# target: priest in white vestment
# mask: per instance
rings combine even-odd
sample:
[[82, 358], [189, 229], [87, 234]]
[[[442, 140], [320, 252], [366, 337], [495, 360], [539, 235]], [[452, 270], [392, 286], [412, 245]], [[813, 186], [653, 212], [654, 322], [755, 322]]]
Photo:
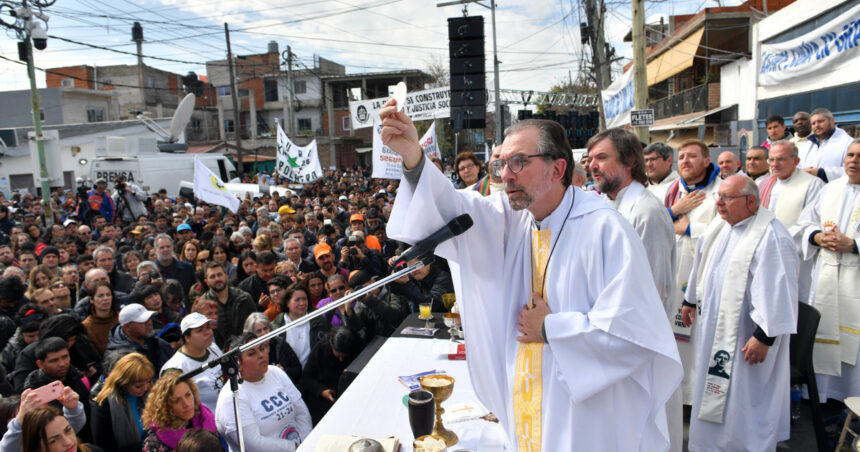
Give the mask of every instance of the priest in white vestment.
[[655, 142], [645, 147], [643, 151], [645, 167], [645, 171], [647, 178], [646, 188], [660, 200], [663, 200], [670, 185], [680, 177], [677, 171], [672, 169], [675, 150], [667, 144], [662, 142]]
[[798, 149], [792, 141], [782, 140], [773, 143], [770, 150], [768, 159], [773, 173], [757, 184], [760, 194], [761, 205], [775, 214], [776, 218], [787, 228], [794, 238], [800, 260], [798, 282], [798, 292], [799, 302], [810, 303], [809, 294], [814, 259], [802, 259], [802, 229], [797, 223], [799, 217], [804, 208], [815, 200], [825, 184], [820, 179], [797, 168], [800, 161], [798, 154]]
[[672, 325], [685, 372], [682, 384], [683, 404], [688, 405], [692, 404], [693, 384], [696, 372], [695, 347], [695, 326], [685, 326], [682, 320], [681, 310], [693, 260], [696, 242], [716, 215], [716, 207], [713, 195], [717, 191], [722, 180], [719, 176], [719, 168], [710, 161], [707, 145], [699, 140], [687, 140], [678, 147], [680, 178], [671, 184], [664, 199], [664, 204], [672, 217], [675, 229], [678, 260], [678, 269], [673, 307], [675, 315]]
[[860, 355], [860, 264], [860, 255], [857, 250], [860, 243], [860, 140], [856, 140], [847, 148], [844, 166], [845, 176], [826, 185], [817, 199], [804, 210], [800, 218], [803, 258], [815, 258], [810, 295], [811, 302], [821, 314], [812, 358], [822, 403], [829, 398], [839, 400], [860, 394], [860, 372], [856, 366]]
[[[643, 186], [646, 179], [641, 145], [637, 137], [630, 131], [615, 127], [593, 136], [586, 145], [591, 162], [590, 167], [595, 186], [633, 227], [642, 240], [649, 261], [655, 284], [667, 315], [667, 323], [674, 318], [673, 304], [677, 266], [676, 249], [673, 224], [662, 202]], [[680, 452], [683, 444], [683, 413], [681, 392], [679, 388], [667, 404], [667, 416], [671, 441], [671, 450]]]
[[844, 174], [843, 165], [845, 153], [853, 138], [842, 129], [835, 126], [835, 120], [831, 112], [824, 108], [817, 108], [812, 112], [811, 118], [812, 135], [808, 136], [812, 144], [808, 147], [806, 153], [800, 155], [802, 168], [807, 172], [820, 178], [826, 182], [836, 180]]
[[418, 146], [417, 135], [409, 117], [395, 109], [393, 99], [380, 112], [383, 142], [403, 157], [404, 175], [387, 228], [390, 236], [414, 244], [460, 214], [470, 213], [476, 225], [465, 233], [441, 244], [435, 253], [449, 260], [466, 337], [467, 363], [476, 395], [499, 419], [507, 434], [507, 449], [525, 451], [549, 450], [664, 451], [669, 449], [665, 405], [680, 380], [682, 370], [641, 242], [630, 225], [603, 200], [572, 186], [572, 154], [561, 126], [551, 121], [533, 120], [521, 121], [507, 131], [501, 156], [492, 166], [506, 184], [506, 192], [484, 196], [456, 191], [435, 171], [429, 171]]
[[745, 164], [743, 173], [747, 175], [757, 183], [769, 176], [770, 169], [768, 163], [768, 150], [761, 146], [753, 146], [747, 151], [746, 155]]
[[778, 441], [788, 440], [790, 432], [790, 372], [789, 349], [790, 335], [796, 332], [797, 312], [797, 252], [791, 235], [769, 210], [760, 208], [757, 187], [749, 177], [737, 175], [728, 178], [720, 185], [717, 206], [721, 218], [715, 219], [698, 242], [683, 312], [685, 323], [697, 322], [696, 360], [699, 371], [696, 376], [688, 446], [690, 451], [774, 451]]

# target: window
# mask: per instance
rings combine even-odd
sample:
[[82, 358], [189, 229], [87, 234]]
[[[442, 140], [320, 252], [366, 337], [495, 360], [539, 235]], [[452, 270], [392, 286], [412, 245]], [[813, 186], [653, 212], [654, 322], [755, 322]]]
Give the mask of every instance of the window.
[[61, 85], [64, 87], [74, 87], [75, 85], [75, 80], [71, 78], [63, 78], [61, 82]]
[[217, 94], [219, 97], [222, 96], [227, 96], [231, 94], [230, 87], [228, 86], [220, 86], [218, 87], [217, 88]]
[[350, 116], [347, 115], [342, 117], [342, 130], [347, 131], [349, 131], [351, 125]]
[[40, 121], [45, 121], [45, 114], [43, 109], [40, 109]]
[[224, 120], [224, 128], [226, 133], [232, 133], [235, 131], [234, 128], [234, 121], [230, 119], [226, 120]]
[[195, 130], [199, 130], [201, 127], [201, 120], [196, 118], [192, 118], [190, 122], [191, 127]]
[[307, 91], [306, 81], [302, 80], [300, 81], [295, 81], [294, 84], [294, 93], [297, 94], [305, 94]]
[[91, 123], [94, 122], [101, 122], [105, 120], [105, 114], [104, 109], [98, 108], [91, 108], [87, 110], [87, 121]]
[[147, 87], [150, 88], [156, 88], [157, 86], [155, 79], [151, 77], [148, 77], [147, 82]]
[[310, 118], [298, 118], [297, 120], [299, 133], [300, 132], [308, 132], [312, 130], [312, 122]]
[[248, 97], [249, 95], [249, 90], [247, 89], [243, 89], [239, 88], [237, 92], [238, 93], [238, 97]]
[[264, 102], [274, 102], [278, 101], [278, 94], [277, 79], [265, 79], [264, 82]]

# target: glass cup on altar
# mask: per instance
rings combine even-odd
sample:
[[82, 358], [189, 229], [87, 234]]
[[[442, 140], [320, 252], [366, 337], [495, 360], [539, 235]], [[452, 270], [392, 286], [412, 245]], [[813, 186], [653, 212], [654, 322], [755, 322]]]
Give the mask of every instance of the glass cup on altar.
[[427, 320], [431, 318], [432, 317], [431, 310], [431, 303], [422, 303], [420, 304], [419, 305], [419, 319], [423, 320]]
[[435, 421], [435, 403], [433, 394], [429, 391], [421, 389], [416, 389], [409, 393], [408, 400], [408, 414], [411, 429], [415, 438], [417, 438], [432, 433]]
[[446, 310], [451, 311], [453, 306], [456, 302], [456, 293], [444, 293], [441, 297], [443, 305]]

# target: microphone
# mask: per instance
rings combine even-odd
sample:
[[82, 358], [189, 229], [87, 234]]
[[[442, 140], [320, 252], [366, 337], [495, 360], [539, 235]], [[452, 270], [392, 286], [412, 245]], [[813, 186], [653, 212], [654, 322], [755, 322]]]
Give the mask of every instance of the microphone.
[[446, 225], [428, 237], [420, 241], [397, 257], [395, 259], [394, 267], [401, 266], [414, 259], [420, 259], [433, 252], [438, 245], [440, 243], [463, 233], [473, 225], [473, 220], [469, 214], [463, 214], [453, 219]]

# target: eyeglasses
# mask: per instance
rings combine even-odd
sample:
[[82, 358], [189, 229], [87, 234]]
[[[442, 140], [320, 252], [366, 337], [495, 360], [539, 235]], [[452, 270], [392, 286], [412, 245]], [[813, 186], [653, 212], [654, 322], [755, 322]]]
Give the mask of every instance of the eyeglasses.
[[211, 260], [209, 259], [211, 258], [206, 257], [208, 258], [204, 258], [198, 259], [198, 263], [205, 263]]
[[778, 163], [784, 163], [790, 160], [789, 158], [783, 157], [779, 157], [777, 158], [768, 158], [767, 161], [769, 164]]
[[545, 157], [545, 154], [536, 153], [538, 154], [524, 155], [516, 155], [507, 160], [501, 159], [493, 161], [490, 165], [490, 169], [494, 177], [500, 178], [502, 171], [506, 165], [512, 173], [516, 174], [522, 171], [525, 165], [526, 159], [537, 157]]
[[333, 287], [329, 290], [332, 292], [338, 292], [343, 291], [347, 288], [344, 286], [336, 286], [338, 287]]
[[54, 289], [61, 288], [66, 286], [67, 285], [63, 282], [57, 282], [52, 285], [53, 290]]
[[472, 163], [468, 163], [460, 166], [458, 168], [459, 171], [471, 170], [477, 167]]
[[724, 202], [722, 203], [727, 203], [734, 199], [746, 197], [752, 195], [743, 195], [745, 194], [737, 195], [729, 195], [714, 193], [713, 196], [715, 201], [719, 202], [720, 201]]
[[283, 288], [281, 288], [277, 287], [279, 288], [274, 288], [269, 290], [269, 294], [272, 295], [276, 295], [282, 292], [283, 290]]

